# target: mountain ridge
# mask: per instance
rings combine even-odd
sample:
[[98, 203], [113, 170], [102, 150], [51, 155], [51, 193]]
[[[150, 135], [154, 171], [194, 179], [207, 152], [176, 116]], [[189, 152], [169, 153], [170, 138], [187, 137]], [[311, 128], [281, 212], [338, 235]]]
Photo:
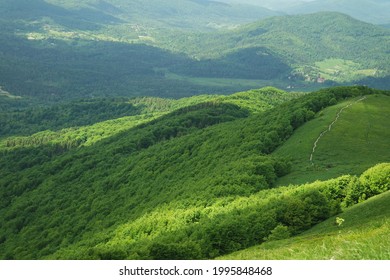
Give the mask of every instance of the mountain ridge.
[[15, 96], [29, 96], [33, 99], [56, 102], [66, 99], [97, 96], [129, 96], [144, 95], [178, 97], [204, 93], [229, 93], [269, 85], [285, 89], [293, 89], [310, 90], [317, 87], [345, 84], [360, 84], [386, 89], [389, 85], [389, 59], [386, 48], [386, 42], [390, 40], [389, 30], [384, 28], [361, 22], [340, 14], [326, 12], [312, 15], [275, 17], [223, 32], [190, 33], [184, 32], [157, 35], [146, 33], [139, 37], [140, 33], [126, 38], [118, 37], [123, 31], [106, 30], [102, 33], [67, 31], [59, 29], [49, 24], [42, 30], [20, 30], [15, 34], [11, 27], [3, 29], [2, 43], [0, 55], [5, 63], [0, 66], [2, 77], [0, 84], [4, 90]]

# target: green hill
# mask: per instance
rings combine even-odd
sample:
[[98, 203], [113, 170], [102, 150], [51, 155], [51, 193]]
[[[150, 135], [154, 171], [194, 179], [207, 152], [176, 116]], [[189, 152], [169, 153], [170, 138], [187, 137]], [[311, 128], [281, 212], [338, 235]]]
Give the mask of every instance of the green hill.
[[284, 10], [285, 12], [299, 14], [306, 13], [310, 13], [322, 11], [334, 11], [344, 13], [349, 15], [355, 18], [363, 21], [372, 23], [377, 24], [384, 24], [389, 23], [389, 15], [390, 3], [385, 0], [340, 0], [336, 1], [328, 0], [318, 0], [288, 8]]
[[[252, 60], [263, 59], [265, 63], [271, 58], [275, 57], [292, 68], [292, 72], [280, 71], [289, 77], [290, 83], [294, 85], [294, 80], [308, 80], [317, 81], [318, 77], [323, 77], [325, 81], [341, 83], [357, 81], [366, 77], [378, 78], [388, 76], [390, 72], [387, 65], [389, 59], [383, 44], [389, 41], [389, 30], [356, 20], [348, 16], [337, 13], [324, 12], [308, 15], [274, 17], [240, 27], [235, 30], [215, 35], [211, 39], [207, 34], [199, 37], [187, 37], [182, 45], [184, 50], [191, 52], [198, 57], [221, 57], [221, 60], [239, 56], [246, 61], [251, 61], [244, 56], [252, 52]], [[205, 49], [209, 50], [207, 54], [201, 51]]]
[[327, 86], [358, 84], [384, 89], [389, 89], [389, 57], [387, 51], [389, 36], [388, 29], [358, 21], [350, 17], [336, 13], [323, 13], [299, 16], [276, 16], [259, 21], [253, 14], [262, 15], [255, 10], [248, 14], [243, 5], [227, 5], [212, 1], [113, 1], [18, 1], [2, 1], [0, 8], [2, 30], [0, 32], [0, 86], [8, 95], [0, 95], [1, 100], [10, 104], [9, 96], [20, 96], [26, 103], [52, 103], [83, 98], [117, 96], [155, 96], [176, 98], [207, 93], [229, 93], [272, 85], [281, 89], [309, 91]]
[[301, 97], [271, 88], [240, 93], [228, 96], [196, 97], [176, 101], [150, 98], [132, 100], [131, 105], [142, 110], [139, 114], [78, 128], [64, 128], [56, 132], [45, 131], [26, 137], [7, 137], [1, 140], [0, 177], [0, 258], [5, 259], [204, 259], [213, 258], [255, 245], [264, 241], [280, 223], [287, 227], [290, 234], [295, 235], [340, 212], [341, 208], [353, 205], [388, 190], [388, 164], [379, 165], [367, 171], [359, 177], [351, 175], [309, 185], [275, 187], [277, 180], [290, 172], [291, 164], [287, 158], [271, 154], [284, 143], [303, 125], [325, 108], [362, 96], [368, 96], [367, 100], [389, 92], [360, 87], [342, 87], [312, 93]]
[[[287, 260], [291, 259], [298, 260], [364, 260], [388, 260], [390, 257], [390, 229], [389, 218], [390, 214], [388, 206], [390, 202], [390, 193], [386, 192], [358, 205], [351, 207], [341, 214], [331, 218], [317, 225], [296, 237], [275, 241], [270, 241], [258, 246], [251, 248], [225, 256], [220, 259], [228, 259], [251, 260], [255, 259], [270, 260]], [[340, 226], [336, 222], [338, 218], [344, 219], [340, 220]]]
[[20, 0], [3, 0], [0, 6], [0, 11], [2, 18], [14, 22], [27, 29], [41, 28], [48, 24], [60, 31], [92, 31], [93, 35], [97, 31], [102, 32], [109, 31], [114, 34], [119, 32], [126, 37], [124, 30], [128, 32], [127, 36], [135, 36], [133, 39], [143, 36], [155, 29], [212, 30], [222, 28], [230, 28], [242, 23], [246, 23], [266, 17], [280, 14], [281, 13], [258, 7], [224, 3], [216, 1], [200, 0], [184, 0], [180, 1], [168, 0], [150, 0], [146, 2], [139, 0], [107, 0], [103, 1], [89, 0], [73, 1], [49, 0], [45, 1], [39, 0], [32, 1]]
[[[280, 179], [279, 184], [284, 185], [290, 183], [302, 183], [339, 176], [346, 173], [351, 174], [359, 174], [379, 160], [385, 162], [390, 161], [390, 143], [386, 139], [390, 137], [387, 117], [390, 112], [390, 101], [389, 96], [374, 95], [364, 98], [360, 97], [326, 108], [318, 113], [315, 118], [298, 129], [290, 139], [273, 153], [278, 156], [289, 157], [293, 160], [292, 172], [284, 178]], [[323, 132], [325, 132], [316, 145], [315, 152], [313, 153], [314, 144]], [[312, 161], [309, 160], [312, 154]]]

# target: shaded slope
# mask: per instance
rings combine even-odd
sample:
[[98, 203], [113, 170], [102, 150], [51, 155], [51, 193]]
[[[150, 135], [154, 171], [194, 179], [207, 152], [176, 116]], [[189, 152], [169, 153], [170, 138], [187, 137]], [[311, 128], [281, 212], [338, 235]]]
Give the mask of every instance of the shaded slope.
[[[232, 166], [225, 166], [231, 156], [239, 160], [243, 155], [236, 151], [236, 138], [229, 140], [228, 132], [221, 127], [217, 134], [207, 127], [247, 116], [248, 111], [233, 104], [219, 102], [199, 104], [177, 111], [154, 122], [125, 131], [90, 147], [67, 151], [66, 147], [47, 144], [42, 145], [37, 148], [20, 148], [3, 154], [1, 165], [2, 174], [1, 191], [1, 199], [3, 215], [2, 226], [7, 241], [5, 247], [9, 248], [7, 258], [40, 258], [62, 247], [63, 237], [56, 233], [64, 231], [69, 244], [80, 240], [85, 233], [106, 232], [111, 227], [128, 219], [133, 219], [163, 203], [174, 201], [179, 197], [192, 199], [194, 192], [201, 196], [203, 201], [211, 197], [237, 192], [248, 193], [268, 184], [263, 177], [255, 174], [248, 174], [247, 185], [235, 190], [234, 186], [213, 190], [198, 182], [200, 178], [217, 181], [223, 178], [225, 168], [232, 170]], [[20, 251], [13, 251], [12, 246], [24, 241], [28, 235], [33, 239]], [[232, 151], [226, 151], [218, 142], [221, 136], [229, 142], [223, 144]], [[252, 182], [257, 176], [261, 184], [255, 186]], [[272, 171], [269, 180], [275, 176]], [[26, 179], [18, 179], [19, 175]], [[269, 161], [270, 166], [274, 163]], [[251, 155], [248, 151], [247, 157]]]

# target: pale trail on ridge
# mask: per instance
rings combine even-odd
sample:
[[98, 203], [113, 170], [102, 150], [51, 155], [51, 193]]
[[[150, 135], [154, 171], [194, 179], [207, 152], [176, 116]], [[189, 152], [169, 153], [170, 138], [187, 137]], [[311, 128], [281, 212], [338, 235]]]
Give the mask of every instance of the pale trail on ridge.
[[335, 120], [331, 123], [325, 131], [321, 132], [321, 133], [314, 143], [311, 155], [310, 154], [310, 159], [309, 159], [312, 165], [314, 165], [313, 160], [313, 156], [317, 147], [317, 145], [320, 139], [329, 131], [331, 131], [332, 126], [337, 122], [340, 116], [343, 111], [344, 110], [356, 103], [364, 100], [368, 97], [365, 96], [356, 101], [351, 103], [340, 109], [336, 116]]

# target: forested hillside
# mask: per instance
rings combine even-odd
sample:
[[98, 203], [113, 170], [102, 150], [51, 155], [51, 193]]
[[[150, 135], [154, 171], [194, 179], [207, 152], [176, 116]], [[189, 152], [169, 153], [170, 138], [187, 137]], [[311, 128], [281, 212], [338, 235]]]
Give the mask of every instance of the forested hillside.
[[308, 91], [326, 86], [358, 84], [384, 89], [389, 88], [389, 29], [358, 21], [345, 15], [334, 13], [323, 13], [300, 16], [279, 16], [267, 17], [278, 13], [241, 5], [229, 5], [214, 1], [125, 1], [121, 0], [99, 1], [90, 0], [78, 1], [30, 1], [18, 0], [0, 2], [1, 25], [0, 36], [0, 88], [0, 99], [9, 104], [9, 96], [18, 96], [26, 99], [24, 104], [49, 103], [95, 97], [139, 96], [180, 97], [208, 93], [231, 93], [270, 85], [287, 90]]
[[[239, 93], [228, 96], [200, 96], [181, 100], [147, 99], [130, 100], [120, 107], [135, 115], [77, 128], [64, 128], [56, 132], [45, 131], [26, 137], [12, 136], [2, 139], [0, 166], [2, 174], [0, 181], [1, 198], [0, 217], [0, 256], [4, 259], [40, 259], [44, 258], [77, 259], [205, 259], [212, 258], [263, 242], [280, 223], [287, 228], [290, 234], [295, 235], [336, 214], [342, 209], [388, 190], [389, 164], [379, 165], [361, 175], [350, 175], [315, 184], [275, 188], [277, 180], [291, 171], [291, 163], [288, 157], [273, 155], [274, 151], [291, 137], [297, 129], [309, 121], [320, 117], [319, 112], [325, 108], [362, 96], [378, 96], [388, 100], [389, 92], [360, 87], [342, 87], [316, 92], [302, 96], [270, 88]], [[58, 124], [50, 121], [47, 125], [55, 129]], [[20, 132], [8, 130], [11, 135]], [[67, 111], [61, 109], [60, 116]]]
[[[358, 80], [368, 77], [372, 79], [386, 77], [383, 85], [387, 87], [389, 73], [388, 64], [389, 58], [386, 46], [390, 39], [388, 30], [369, 24], [360, 22], [342, 14], [334, 13], [320, 13], [310, 15], [279, 17], [275, 17], [241, 27], [231, 32], [221, 33], [210, 38], [206, 35], [199, 37], [194, 36], [183, 38], [185, 43], [181, 44], [188, 52], [193, 51], [195, 56], [203, 56], [202, 49], [208, 49], [208, 57], [219, 57], [223, 53], [222, 59], [228, 60], [231, 56], [246, 62], [255, 59], [273, 62], [264, 64], [273, 71], [275, 66], [280, 74], [287, 75], [292, 85], [297, 80], [305, 80], [318, 82], [318, 78], [324, 78], [323, 82], [335, 82], [339, 83]], [[277, 62], [282, 62], [290, 67], [290, 72]]]
[[363, 21], [372, 23], [377, 24], [384, 24], [389, 23], [390, 19], [390, 5], [389, 1], [385, 0], [340, 0], [336, 1], [330, 0], [318, 0], [307, 3], [302, 3], [293, 7], [287, 7], [284, 11], [288, 13], [300, 14], [305, 13], [310, 13], [322, 11], [334, 11], [338, 12], [345, 13], [355, 18]]
[[271, 238], [261, 245], [227, 255], [220, 259], [230, 260], [234, 259], [241, 260], [251, 260], [255, 259], [268, 260], [287, 260], [291, 259], [308, 260], [359, 260], [363, 259], [370, 260], [388, 260], [390, 257], [390, 253], [389, 249], [390, 243], [389, 205], [390, 201], [390, 192], [386, 192], [347, 209], [341, 214], [317, 225], [300, 235], [293, 238], [288, 238], [289, 234], [284, 227], [279, 227], [278, 230], [274, 230]]
[[[302, 239], [309, 258], [328, 259], [331, 250], [307, 250], [311, 238], [333, 242], [342, 240], [344, 245], [336, 257], [342, 259], [357, 255], [349, 252], [365, 248], [361, 258], [387, 259], [389, 255], [378, 237], [380, 233], [388, 234], [388, 211], [384, 206], [388, 200], [390, 173], [389, 119], [390, 115], [390, 30], [386, 27], [363, 22], [344, 14], [329, 11], [303, 15], [286, 15], [274, 10], [232, 1], [186, 0], [33, 0], [2, 0], [0, 7], [0, 259], [212, 259], [226, 256], [258, 256], [253, 250], [286, 244], [296, 249], [296, 240]], [[269, 253], [275, 258], [301, 258], [299, 254], [285, 255], [286, 251], [276, 250]], [[326, 7], [330, 1], [313, 1], [307, 8], [319, 5]], [[342, 218], [351, 232], [341, 231]], [[331, 238], [339, 228], [339, 238]], [[338, 226], [328, 227], [335, 220]]]

